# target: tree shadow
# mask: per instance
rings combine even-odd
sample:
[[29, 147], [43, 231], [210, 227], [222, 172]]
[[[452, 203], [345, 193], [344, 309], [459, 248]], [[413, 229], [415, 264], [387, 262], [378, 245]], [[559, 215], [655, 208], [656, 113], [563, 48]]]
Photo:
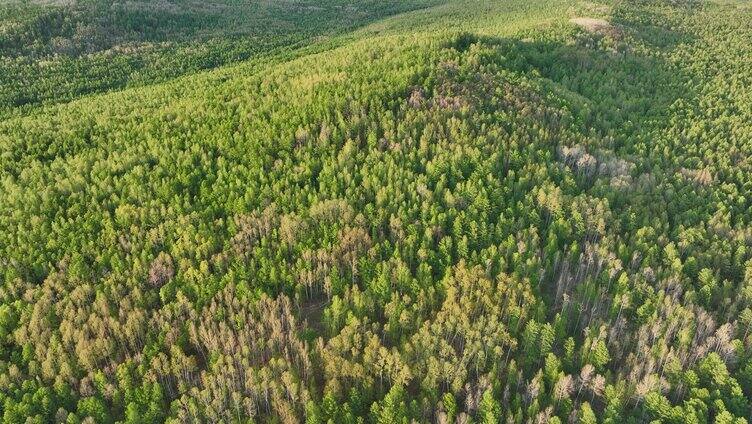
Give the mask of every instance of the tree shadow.
[[[649, 34], [643, 33], [639, 38], [631, 35], [640, 31], [645, 22], [653, 22], [657, 15], [651, 15], [639, 24], [624, 18], [614, 22], [616, 30], [604, 32], [589, 32], [580, 28], [563, 37], [550, 36], [545, 31], [523, 39], [477, 36], [470, 34], [460, 34], [449, 47], [461, 52], [472, 51], [474, 44], [495, 49], [494, 63], [502, 68], [535, 80], [550, 102], [560, 99], [574, 119], [569, 129], [581, 135], [588, 142], [587, 150], [592, 153], [602, 149], [612, 152], [615, 159], [627, 158], [637, 165], [633, 172], [648, 175], [660, 166], [660, 158], [651, 157], [650, 144], [655, 136], [675, 124], [676, 105], [697, 105], [700, 93], [691, 83], [693, 74], [666, 59], [666, 51], [694, 41], [694, 37], [688, 32], [670, 29], [667, 24]], [[556, 312], [556, 279], [560, 269], [552, 265], [547, 271], [540, 289], [553, 317]], [[610, 207], [619, 217], [632, 201], [638, 202], [639, 195], [624, 196], [622, 202], [611, 202]], [[647, 203], [640, 214], [646, 216], [658, 216], [665, 212], [666, 204]], [[580, 193], [592, 193], [593, 179], [580, 185]], [[572, 287], [569, 297], [577, 301], [577, 287]], [[569, 264], [576, 268], [581, 261], [574, 256]], [[639, 186], [640, 191], [652, 192], [658, 188]], [[601, 191], [595, 196], [604, 196]]]
[[690, 43], [696, 39], [693, 35], [677, 26], [668, 24], [669, 20], [667, 14], [682, 14], [693, 13], [696, 9], [701, 7], [701, 3], [692, 0], [681, 2], [674, 2], [664, 7], [656, 7], [655, 3], [634, 2], [627, 8], [618, 8], [614, 11], [612, 22], [623, 30], [629, 38], [643, 45], [653, 48], [664, 50], [676, 48], [682, 44]]
[[612, 145], [603, 146], [615, 150], [628, 138], [665, 125], [671, 112], [671, 106], [681, 99], [689, 103], [698, 96], [688, 83], [692, 76], [657, 55], [647, 53], [645, 49], [633, 48], [635, 43], [643, 43], [654, 49], [665, 49], [692, 41], [691, 35], [665, 27], [637, 40], [630, 35], [637, 30], [627, 20], [621, 20], [617, 31], [601, 33], [578, 30], [572, 39], [563, 40], [544, 37], [520, 39], [477, 37], [477, 41], [469, 36], [458, 37], [458, 50], [466, 50], [468, 40], [495, 46], [499, 57], [499, 64], [509, 70], [527, 75], [539, 75], [546, 90], [566, 100], [581, 127], [582, 133], [596, 139], [609, 139]]

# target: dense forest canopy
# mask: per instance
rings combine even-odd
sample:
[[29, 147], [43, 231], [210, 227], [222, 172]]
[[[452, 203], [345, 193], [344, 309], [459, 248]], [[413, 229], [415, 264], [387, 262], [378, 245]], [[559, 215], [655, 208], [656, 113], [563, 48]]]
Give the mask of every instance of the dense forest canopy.
[[223, 65], [261, 57], [276, 56], [286, 57], [315, 40], [339, 35], [383, 17], [436, 4], [440, 0], [366, 0], [352, 1], [336, 0], [250, 1], [228, 0], [127, 0], [59, 0], [22, 2], [5, 0], [0, 5], [0, 118], [27, 113], [40, 105], [69, 101], [87, 94], [149, 84]]
[[747, 423], [752, 414], [752, 6], [748, 1], [638, 0], [556, 0], [353, 2], [343, 0], [91, 2], [19, 2], [0, 5], [0, 412], [3, 422], [115, 423], [190, 422], [257, 423]]

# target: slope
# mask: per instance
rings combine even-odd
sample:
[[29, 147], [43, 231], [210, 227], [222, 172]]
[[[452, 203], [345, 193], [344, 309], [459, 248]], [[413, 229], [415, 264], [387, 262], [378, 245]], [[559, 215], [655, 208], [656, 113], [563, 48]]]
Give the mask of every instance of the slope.
[[60, 2], [30, 2], [12, 1], [0, 3], [0, 118], [25, 115], [42, 105], [66, 102], [88, 94], [150, 84], [244, 60], [288, 55], [305, 46], [320, 44], [382, 17], [432, 5], [432, 0], [348, 2], [343, 0], [282, 2], [217, 0], [209, 2], [186, 0], [145, 1], [76, 0]]
[[[752, 295], [751, 209], [752, 101], [747, 90], [752, 74], [749, 13], [733, 5], [633, 1], [602, 5], [564, 1], [457, 2], [385, 19], [356, 32], [336, 48], [277, 63], [236, 65], [151, 86], [87, 98], [0, 123], [0, 259], [4, 270], [0, 306], [0, 397], [4, 419], [124, 421], [409, 422], [585, 421], [741, 422], [750, 415]], [[609, 25], [583, 29], [574, 18], [603, 19]]]

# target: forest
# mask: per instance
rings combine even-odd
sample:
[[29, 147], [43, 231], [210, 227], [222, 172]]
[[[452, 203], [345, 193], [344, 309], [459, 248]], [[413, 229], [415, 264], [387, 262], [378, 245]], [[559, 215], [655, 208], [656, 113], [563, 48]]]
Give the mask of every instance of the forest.
[[167, 81], [180, 76], [260, 57], [288, 57], [302, 53], [297, 51], [315, 41], [344, 34], [375, 19], [426, 6], [437, 0], [327, 0], [263, 1], [215, 0], [208, 2], [196, 0], [126, 0], [2, 0], [0, 4], [0, 119], [25, 114], [41, 105], [67, 102], [86, 95]]
[[8, 1], [0, 5], [0, 416], [3, 423], [515, 424], [528, 423], [749, 423], [752, 414], [752, 4], [747, 0], [412, 0], [158, 1], [73, 0], [69, 1]]

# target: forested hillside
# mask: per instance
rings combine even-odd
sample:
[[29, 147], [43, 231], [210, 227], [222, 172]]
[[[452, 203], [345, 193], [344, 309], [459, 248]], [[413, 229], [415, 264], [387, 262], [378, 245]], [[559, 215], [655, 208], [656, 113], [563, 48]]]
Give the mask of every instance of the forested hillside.
[[[4, 100], [34, 94], [33, 107], [7, 100], [0, 131], [0, 412], [4, 422], [117, 423], [500, 423], [747, 423], [752, 413], [752, 6], [748, 1], [618, 0], [596, 3], [567, 0], [392, 2], [301, 1], [226, 3], [235, 10], [264, 6], [312, 9], [265, 30], [277, 35], [233, 35], [214, 45], [201, 36], [199, 3], [186, 1], [174, 25], [140, 24], [86, 53], [83, 41], [63, 35], [79, 51], [53, 60], [77, 64], [82, 71], [1, 73]], [[92, 59], [118, 67], [97, 51], [131, 40], [157, 43], [165, 30], [182, 40], [137, 59], [149, 72], [142, 82], [88, 78]], [[8, 25], [0, 27], [1, 66], [37, 66], [58, 42], [18, 40]], [[197, 45], [222, 55], [258, 36], [269, 45], [268, 55], [228, 55], [207, 66], [182, 66]], [[54, 84], [54, 74], [81, 81], [82, 91], [35, 91], [34, 84]], [[44, 12], [84, 7], [26, 3], [22, 7]], [[243, 33], [221, 20], [214, 34]], [[20, 12], [7, 12], [2, 22], [19, 20]]]
[[298, 48], [348, 31], [385, 16], [437, 4], [439, 0], [361, 0], [357, 1], [339, 0], [251, 1], [227, 0], [126, 0], [2, 0], [0, 4], [0, 118], [28, 113], [40, 105], [69, 101], [87, 94], [149, 84], [243, 60], [277, 56], [288, 57]]

